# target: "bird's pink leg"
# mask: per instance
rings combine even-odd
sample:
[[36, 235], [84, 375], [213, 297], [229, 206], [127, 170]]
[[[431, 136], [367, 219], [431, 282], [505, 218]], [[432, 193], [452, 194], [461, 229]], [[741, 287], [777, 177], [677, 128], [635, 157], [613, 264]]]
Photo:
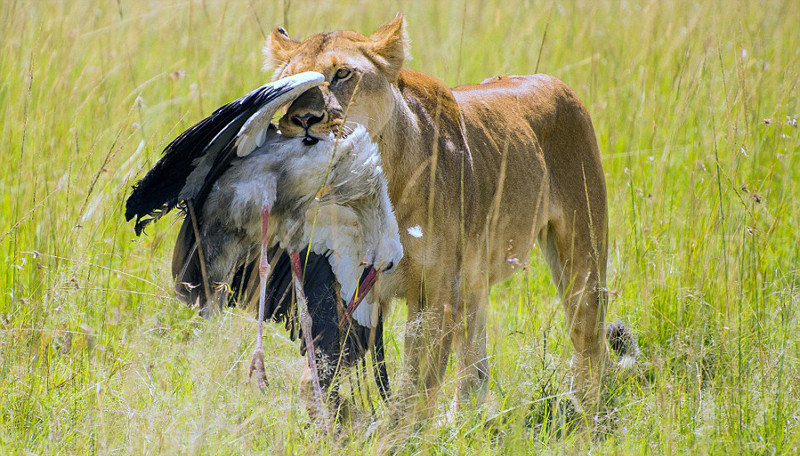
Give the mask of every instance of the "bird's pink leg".
[[258, 336], [254, 352], [251, 361], [249, 372], [249, 377], [252, 378], [255, 372], [257, 385], [263, 390], [268, 384], [264, 363], [263, 354], [263, 327], [265, 316], [266, 283], [270, 271], [270, 267], [268, 259], [268, 242], [267, 235], [268, 231], [269, 207], [265, 206], [262, 212], [262, 239], [259, 266], [260, 288], [258, 318]]
[[325, 417], [325, 409], [323, 401], [322, 390], [320, 384], [317, 367], [315, 350], [313, 342], [312, 326], [313, 322], [308, 308], [307, 299], [303, 291], [302, 280], [303, 273], [299, 254], [292, 252], [291, 257], [292, 273], [295, 287], [298, 306], [300, 324], [305, 342], [309, 368], [311, 374], [315, 400], [320, 411]]

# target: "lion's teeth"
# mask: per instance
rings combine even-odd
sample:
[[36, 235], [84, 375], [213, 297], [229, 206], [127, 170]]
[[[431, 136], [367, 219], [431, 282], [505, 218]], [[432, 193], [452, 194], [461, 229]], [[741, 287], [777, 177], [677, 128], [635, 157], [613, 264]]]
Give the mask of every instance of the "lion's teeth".
[[346, 125], [345, 125], [341, 127], [341, 137], [344, 138], [348, 137], [349, 135], [353, 133], [354, 130], [350, 127]]

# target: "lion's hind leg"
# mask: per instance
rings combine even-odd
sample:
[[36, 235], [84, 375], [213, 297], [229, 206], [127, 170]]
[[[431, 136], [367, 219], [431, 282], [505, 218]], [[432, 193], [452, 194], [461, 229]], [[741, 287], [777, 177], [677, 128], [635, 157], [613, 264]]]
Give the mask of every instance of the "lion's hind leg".
[[[608, 361], [608, 354], [604, 325], [607, 295], [605, 288], [606, 253], [605, 246], [605, 226], [595, 232], [590, 233], [593, 227], [575, 222], [567, 223], [562, 219], [557, 221], [552, 221], [540, 235], [540, 244], [549, 265], [553, 279], [562, 297], [570, 339], [575, 351], [572, 365], [574, 377], [573, 388], [584, 406], [596, 406], [599, 401], [600, 382]], [[601, 249], [596, 243], [593, 248], [591, 238], [603, 240]]]

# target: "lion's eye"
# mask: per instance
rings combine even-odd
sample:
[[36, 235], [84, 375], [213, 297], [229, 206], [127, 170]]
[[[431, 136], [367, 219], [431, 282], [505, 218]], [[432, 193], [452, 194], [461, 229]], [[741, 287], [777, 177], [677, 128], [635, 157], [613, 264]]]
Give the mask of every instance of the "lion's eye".
[[340, 67], [336, 72], [334, 76], [335, 81], [336, 80], [343, 80], [349, 78], [351, 74], [351, 70], [347, 68], [343, 67]]

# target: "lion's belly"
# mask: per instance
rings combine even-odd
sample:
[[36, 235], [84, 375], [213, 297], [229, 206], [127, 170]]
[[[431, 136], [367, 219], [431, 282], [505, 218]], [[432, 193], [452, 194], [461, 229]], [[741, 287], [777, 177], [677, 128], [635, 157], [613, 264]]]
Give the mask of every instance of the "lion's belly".
[[540, 78], [536, 77], [507, 78], [454, 92], [464, 115], [468, 139], [473, 161], [477, 197], [475, 207], [477, 225], [473, 232], [474, 251], [470, 251], [465, 259], [469, 269], [469, 283], [482, 278], [492, 284], [506, 279], [528, 264], [535, 241], [546, 224], [552, 212], [550, 178], [541, 146], [555, 120], [555, 104], [544, 94], [537, 90]]
[[491, 284], [507, 279], [516, 271], [527, 266], [536, 239], [547, 222], [550, 209], [550, 195], [546, 168], [540, 155], [521, 148], [507, 151], [505, 159], [501, 156], [499, 166], [495, 166], [496, 160], [476, 164], [476, 185], [481, 196], [476, 202], [475, 208], [476, 214], [475, 220], [483, 221], [472, 238], [475, 248], [467, 251], [465, 255], [466, 264], [471, 265], [469, 282], [481, 276]]

